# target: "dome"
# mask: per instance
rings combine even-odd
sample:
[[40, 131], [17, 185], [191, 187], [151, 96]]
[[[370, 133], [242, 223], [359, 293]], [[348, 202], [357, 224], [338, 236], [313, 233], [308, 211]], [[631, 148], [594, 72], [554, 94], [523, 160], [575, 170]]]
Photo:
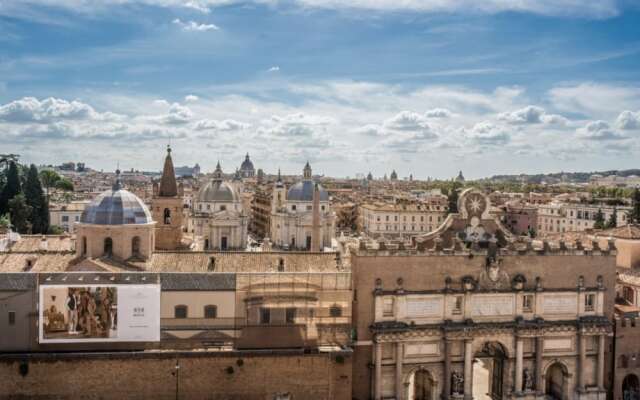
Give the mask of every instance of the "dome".
[[245, 160], [242, 162], [241, 167], [240, 169], [243, 171], [252, 171], [254, 170], [254, 166], [252, 162], [249, 157], [249, 154], [247, 154]]
[[198, 193], [198, 201], [203, 202], [234, 202], [238, 201], [238, 195], [231, 185], [220, 180], [212, 180], [200, 189]]
[[152, 218], [148, 209], [141, 199], [134, 194], [118, 187], [114, 185], [114, 189], [105, 191], [99, 195], [86, 207], [81, 216], [80, 222], [85, 224], [108, 225], [141, 224], [152, 223]]
[[[287, 201], [313, 201], [313, 197], [314, 187], [315, 183], [311, 180], [304, 180], [293, 185], [288, 191], [287, 196]], [[327, 191], [319, 184], [320, 201], [328, 201], [329, 197]]]

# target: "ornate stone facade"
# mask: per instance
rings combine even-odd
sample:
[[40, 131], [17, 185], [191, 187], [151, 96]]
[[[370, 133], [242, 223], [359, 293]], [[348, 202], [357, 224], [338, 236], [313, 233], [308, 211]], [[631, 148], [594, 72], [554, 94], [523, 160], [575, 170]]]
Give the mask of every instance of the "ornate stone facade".
[[615, 249], [596, 247], [587, 252], [580, 244], [571, 248], [564, 244], [553, 250], [547, 243], [537, 250], [529, 243], [518, 243], [491, 213], [489, 197], [478, 191], [468, 190], [460, 196], [458, 206], [460, 213], [450, 215], [436, 232], [414, 238], [414, 248], [384, 244], [375, 250], [363, 243], [358, 253], [352, 256], [357, 337], [354, 361], [354, 398], [395, 399], [539, 399], [605, 399], [607, 387], [605, 375], [609, 358], [608, 345], [612, 331], [610, 319], [613, 308], [615, 277]]

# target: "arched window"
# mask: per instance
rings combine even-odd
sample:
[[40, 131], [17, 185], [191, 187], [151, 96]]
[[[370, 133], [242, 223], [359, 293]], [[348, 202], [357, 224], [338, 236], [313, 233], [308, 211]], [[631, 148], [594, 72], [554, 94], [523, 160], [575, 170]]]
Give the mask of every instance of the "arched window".
[[171, 212], [169, 208], [165, 208], [164, 211], [164, 224], [167, 225], [171, 224]]
[[217, 306], [213, 305], [207, 305], [205, 306], [204, 307], [204, 317], [207, 318], [217, 318]]
[[106, 237], [104, 241], [104, 245], [103, 252], [104, 256], [111, 256], [113, 252], [113, 241], [110, 237]]
[[136, 256], [140, 255], [140, 244], [141, 242], [140, 237], [136, 236], [132, 238], [131, 249], [132, 256]]
[[185, 305], [176, 305], [174, 308], [174, 318], [181, 319], [187, 318], [188, 316], [188, 307]]

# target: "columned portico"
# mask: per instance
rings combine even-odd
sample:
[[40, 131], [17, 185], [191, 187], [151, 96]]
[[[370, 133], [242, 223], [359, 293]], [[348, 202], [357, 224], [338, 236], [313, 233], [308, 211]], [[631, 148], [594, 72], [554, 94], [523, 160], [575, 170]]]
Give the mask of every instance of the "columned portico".
[[396, 364], [395, 387], [395, 392], [396, 400], [403, 400], [403, 395], [404, 389], [402, 372], [403, 366], [403, 351], [404, 345], [399, 342], [396, 345]]
[[464, 342], [464, 400], [471, 400], [473, 397], [472, 388], [473, 390], [473, 364], [474, 360], [473, 353], [473, 339], [465, 339]]
[[517, 335], [516, 340], [516, 357], [515, 380], [515, 387], [514, 391], [516, 395], [521, 394], [523, 390], [523, 361], [524, 345], [523, 338]]
[[448, 400], [451, 393], [451, 354], [452, 340], [445, 337], [444, 342], [444, 353], [443, 355], [444, 361], [443, 378], [444, 376], [442, 388], [443, 387], [441, 396], [442, 400]]

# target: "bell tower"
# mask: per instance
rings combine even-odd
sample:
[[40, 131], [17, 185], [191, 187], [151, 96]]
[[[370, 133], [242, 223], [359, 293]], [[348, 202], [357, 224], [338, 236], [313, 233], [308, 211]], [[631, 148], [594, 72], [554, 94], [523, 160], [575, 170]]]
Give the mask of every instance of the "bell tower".
[[182, 234], [183, 208], [183, 188], [181, 183], [178, 187], [176, 180], [174, 168], [171, 156], [171, 147], [167, 145], [167, 153], [164, 164], [162, 176], [159, 183], [154, 183], [152, 206], [152, 212], [153, 220], [156, 221], [155, 236], [156, 249], [161, 250], [175, 250], [181, 246]]

